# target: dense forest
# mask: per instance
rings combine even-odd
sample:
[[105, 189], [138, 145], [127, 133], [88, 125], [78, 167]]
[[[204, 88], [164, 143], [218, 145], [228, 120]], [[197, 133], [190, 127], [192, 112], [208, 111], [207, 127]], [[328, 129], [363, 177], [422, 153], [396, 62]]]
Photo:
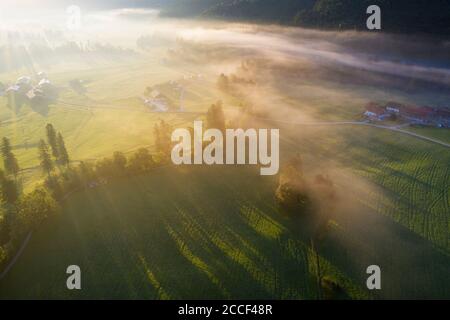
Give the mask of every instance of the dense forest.
[[424, 33], [445, 35], [450, 35], [450, 0], [435, 0], [431, 1], [423, 0], [332, 0], [194, 0], [181, 1], [170, 0], [159, 3], [152, 2], [162, 10], [162, 14], [168, 16], [202, 16], [208, 18], [219, 18], [228, 20], [270, 22], [288, 25], [296, 25], [304, 27], [335, 29], [351, 29], [364, 30], [366, 26], [366, 11], [367, 7], [374, 4], [379, 5], [382, 11], [382, 27], [384, 31], [406, 33]]
[[423, 0], [361, 0], [357, 1], [349, 0], [317, 0], [313, 7], [296, 13], [294, 23], [300, 25], [327, 28], [360, 29], [365, 29], [367, 16], [364, 14], [369, 5], [375, 4], [380, 6], [382, 13], [382, 27], [384, 31], [414, 33], [423, 33], [450, 34], [450, 0], [435, 0], [431, 1]]

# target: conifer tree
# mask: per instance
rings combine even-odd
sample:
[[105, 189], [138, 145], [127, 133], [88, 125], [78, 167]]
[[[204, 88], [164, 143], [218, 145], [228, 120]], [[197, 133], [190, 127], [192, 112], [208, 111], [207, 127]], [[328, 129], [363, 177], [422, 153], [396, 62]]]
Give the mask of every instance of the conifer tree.
[[4, 164], [4, 168], [7, 174], [15, 175], [14, 176], [16, 178], [20, 170], [18, 162], [15, 156], [12, 152], [12, 150], [10, 142], [8, 138], [4, 137], [2, 140], [1, 151], [0, 149], [3, 158]]
[[64, 140], [60, 132], [59, 131], [57, 138], [57, 148], [59, 156], [59, 163], [63, 165], [68, 166], [70, 161], [68, 153], [66, 148]]
[[48, 145], [50, 145], [52, 151], [52, 155], [58, 160], [59, 158], [59, 152], [57, 144], [57, 137], [56, 132], [52, 124], [50, 124], [50, 123], [46, 125], [47, 141]]
[[39, 142], [39, 147], [38, 145], [39, 153], [40, 165], [44, 173], [46, 173], [49, 177], [54, 167], [49, 153], [48, 146], [42, 138]]

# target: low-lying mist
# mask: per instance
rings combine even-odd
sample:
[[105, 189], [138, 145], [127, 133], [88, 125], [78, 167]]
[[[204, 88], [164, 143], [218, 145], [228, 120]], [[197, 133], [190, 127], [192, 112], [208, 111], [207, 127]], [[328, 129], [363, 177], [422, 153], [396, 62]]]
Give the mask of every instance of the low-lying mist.
[[[334, 218], [344, 222], [349, 229], [356, 224], [359, 231], [364, 227], [363, 221], [369, 221], [374, 228], [381, 228], [385, 222], [363, 204], [373, 194], [380, 195], [383, 191], [358, 174], [350, 159], [336, 156], [352, 148], [359, 149], [354, 153], [370, 157], [370, 150], [364, 150], [364, 142], [351, 140], [359, 132], [338, 130], [333, 126], [315, 126], [314, 123], [360, 120], [366, 104], [371, 101], [396, 101], [420, 105], [447, 106], [450, 100], [450, 43], [434, 38], [417, 38], [379, 33], [320, 31], [287, 27], [199, 20], [181, 20], [160, 18], [155, 10], [125, 9], [83, 12], [81, 27], [76, 30], [66, 30], [66, 11], [36, 12], [28, 16], [17, 13], [2, 21], [0, 29], [0, 79], [4, 79], [10, 71], [50, 71], [70, 64], [97, 67], [99, 62], [120, 63], [126, 67], [128, 63], [157, 61], [159, 70], [176, 71], [168, 74], [199, 74], [210, 92], [219, 93], [217, 99], [228, 98], [223, 104], [228, 120], [239, 124], [243, 117], [241, 109], [252, 110], [253, 117], [248, 117], [246, 126], [279, 128], [281, 133], [281, 162], [287, 162], [293, 156], [300, 154], [304, 162], [305, 178], [312, 190], [316, 190], [314, 179], [319, 175], [329, 177], [336, 187], [337, 195], [335, 199], [322, 200], [324, 207], [334, 211]], [[137, 73], [124, 78], [128, 85], [145, 86]], [[219, 87], [220, 77], [229, 81], [229, 85]], [[372, 239], [383, 241], [381, 232], [379, 237], [372, 232]], [[355, 261], [360, 258], [357, 253], [352, 256]], [[154, 83], [167, 82], [157, 78]], [[393, 232], [385, 227], [384, 233]]]
[[69, 31], [66, 27], [67, 12], [61, 9], [44, 10], [40, 8], [32, 13], [28, 11], [12, 12], [8, 19], [4, 19], [0, 31], [0, 73], [25, 67], [31, 70], [47, 69], [59, 64], [103, 59], [109, 62], [126, 63], [157, 54], [160, 59], [166, 59], [167, 68], [181, 68], [188, 66], [209, 76], [214, 81], [220, 74], [231, 75], [246, 81], [235, 85], [235, 90], [239, 97], [258, 111], [269, 117], [294, 121], [316, 121], [346, 118], [353, 121], [352, 116], [359, 113], [364, 104], [372, 100], [388, 100], [437, 106], [445, 105], [450, 97], [450, 43], [433, 38], [412, 39], [411, 37], [378, 33], [321, 31], [271, 25], [244, 24], [215, 21], [170, 19], [160, 18], [157, 10], [128, 8], [105, 11], [83, 11], [80, 29]]
[[418, 39], [406, 36], [377, 33], [320, 31], [276, 26], [267, 26], [196, 20], [178, 20], [158, 18], [158, 10], [146, 9], [130, 9], [125, 8], [107, 11], [92, 11], [82, 12], [80, 28], [76, 30], [66, 30], [67, 14], [64, 10], [40, 11], [32, 11], [23, 10], [2, 21], [0, 43], [10, 45], [27, 44], [31, 37], [26, 35], [42, 36], [50, 46], [63, 41], [108, 43], [114, 46], [126, 46], [132, 49], [136, 46], [136, 42], [141, 36], [152, 35], [160, 40], [164, 38], [171, 41], [178, 39], [193, 43], [242, 50], [274, 60], [301, 60], [328, 68], [348, 68], [430, 82], [443, 85], [450, 85], [450, 43], [433, 38], [424, 38]]

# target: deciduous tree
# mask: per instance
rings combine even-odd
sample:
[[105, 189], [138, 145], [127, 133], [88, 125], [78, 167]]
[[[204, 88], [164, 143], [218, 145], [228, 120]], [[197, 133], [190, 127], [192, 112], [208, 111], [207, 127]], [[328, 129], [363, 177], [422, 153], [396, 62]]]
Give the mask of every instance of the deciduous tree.
[[153, 158], [149, 152], [148, 149], [142, 148], [141, 148], [132, 156], [131, 157], [129, 161], [129, 170], [133, 173], [138, 173], [147, 171], [154, 167], [154, 162]]
[[19, 206], [19, 213], [18, 211], [19, 220], [24, 228], [27, 229], [33, 228], [39, 225], [43, 221], [48, 218], [56, 214], [58, 209], [58, 205], [54, 199], [46, 190], [42, 189], [37, 189], [32, 192], [24, 196], [21, 200]]

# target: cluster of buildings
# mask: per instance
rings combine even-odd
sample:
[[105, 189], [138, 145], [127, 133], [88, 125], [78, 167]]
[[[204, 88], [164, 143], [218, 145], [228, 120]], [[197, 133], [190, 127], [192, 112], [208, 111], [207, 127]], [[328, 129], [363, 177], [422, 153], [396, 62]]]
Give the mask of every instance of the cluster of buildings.
[[382, 104], [371, 102], [365, 107], [364, 117], [371, 121], [380, 121], [392, 119], [405, 121], [412, 124], [437, 127], [442, 128], [450, 128], [450, 108], [435, 108], [427, 106], [419, 106], [407, 105], [395, 102], [390, 102]]
[[35, 81], [29, 76], [20, 76], [13, 85], [8, 86], [0, 85], [0, 96], [4, 96], [8, 98], [10, 106], [11, 105], [19, 106], [27, 101], [33, 105], [50, 101], [56, 98], [57, 92], [56, 88], [50, 81], [45, 73], [41, 72], [35, 76]]
[[169, 106], [171, 105], [171, 101], [165, 95], [161, 94], [158, 90], [154, 89], [149, 92], [147, 97], [144, 98], [144, 104], [152, 108], [152, 111], [161, 112], [165, 112], [169, 110]]
[[168, 89], [172, 96], [179, 94], [179, 102], [173, 100], [178, 100], [177, 98], [170, 99], [167, 95], [162, 93], [154, 87], [147, 87], [144, 93], [143, 101], [146, 106], [150, 107], [152, 111], [156, 112], [179, 111], [181, 112], [185, 110], [184, 105], [184, 99], [186, 91], [185, 87], [193, 80], [200, 80], [205, 78], [202, 74], [198, 74], [194, 75], [185, 75], [182, 79], [178, 81], [172, 80], [168, 82], [168, 86], [165, 91]]

